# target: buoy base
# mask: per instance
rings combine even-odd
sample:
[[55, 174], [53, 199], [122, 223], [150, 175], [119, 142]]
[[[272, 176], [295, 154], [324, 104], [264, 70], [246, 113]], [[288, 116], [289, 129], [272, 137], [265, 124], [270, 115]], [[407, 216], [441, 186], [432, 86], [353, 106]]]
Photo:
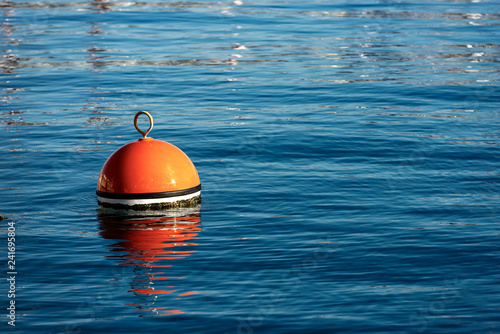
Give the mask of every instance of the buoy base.
[[129, 199], [109, 198], [97, 196], [98, 203], [103, 206], [107, 207], [120, 208], [139, 210], [166, 209], [171, 208], [190, 207], [201, 203], [201, 190], [192, 194], [180, 196], [164, 198], [144, 199]]

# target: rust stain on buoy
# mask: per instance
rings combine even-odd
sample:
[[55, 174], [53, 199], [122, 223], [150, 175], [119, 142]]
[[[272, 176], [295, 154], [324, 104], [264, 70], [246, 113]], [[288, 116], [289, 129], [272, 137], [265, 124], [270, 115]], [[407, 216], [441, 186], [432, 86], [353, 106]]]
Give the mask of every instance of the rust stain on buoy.
[[[134, 124], [136, 128], [144, 137], [136, 141], [126, 144], [113, 153], [106, 161], [100, 173], [96, 192], [99, 204], [106, 206], [127, 207], [137, 209], [166, 208], [196, 205], [201, 201], [201, 185], [197, 171], [193, 163], [185, 153], [175, 146], [167, 142], [147, 137], [153, 126], [153, 118], [147, 111], [140, 111], [135, 115]], [[144, 132], [137, 126], [137, 119], [142, 114], [147, 115], [150, 121], [150, 128]]]

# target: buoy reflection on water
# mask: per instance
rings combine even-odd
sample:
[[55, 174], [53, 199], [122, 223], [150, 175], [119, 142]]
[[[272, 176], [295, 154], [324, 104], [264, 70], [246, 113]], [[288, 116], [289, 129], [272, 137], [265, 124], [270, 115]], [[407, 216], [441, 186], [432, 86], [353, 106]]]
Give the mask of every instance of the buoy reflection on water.
[[136, 211], [137, 215], [131, 215], [131, 210], [119, 210], [104, 208], [100, 208], [98, 215], [100, 222], [100, 235], [105, 239], [115, 241], [110, 245], [110, 251], [117, 254], [107, 257], [122, 264], [135, 266], [134, 270], [135, 276], [130, 282], [129, 292], [138, 296], [141, 302], [135, 303], [136, 310], [152, 312], [156, 315], [168, 315], [184, 313], [180, 310], [172, 310], [167, 306], [163, 306], [164, 295], [171, 295], [177, 298], [197, 294], [197, 291], [183, 291], [177, 286], [180, 280], [186, 279], [185, 275], [169, 275], [169, 268], [175, 265], [174, 260], [181, 260], [187, 258], [196, 252], [194, 240], [202, 230], [201, 226], [199, 208], [185, 208], [173, 211]]

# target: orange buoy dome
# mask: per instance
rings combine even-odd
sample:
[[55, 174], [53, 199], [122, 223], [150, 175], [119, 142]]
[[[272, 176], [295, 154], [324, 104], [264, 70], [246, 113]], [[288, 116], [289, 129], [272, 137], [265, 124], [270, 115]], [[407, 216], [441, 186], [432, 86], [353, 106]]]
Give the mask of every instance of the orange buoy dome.
[[[113, 153], [107, 160], [101, 170], [98, 181], [97, 192], [99, 204], [109, 205], [128, 206], [165, 207], [184, 206], [197, 203], [201, 200], [201, 184], [196, 168], [187, 155], [177, 147], [167, 142], [145, 137], [152, 128], [153, 122], [150, 113], [140, 112], [135, 117], [134, 124], [144, 137], [134, 142], [126, 144]], [[137, 127], [137, 117], [141, 114], [147, 114], [150, 119], [151, 127], [144, 133]]]

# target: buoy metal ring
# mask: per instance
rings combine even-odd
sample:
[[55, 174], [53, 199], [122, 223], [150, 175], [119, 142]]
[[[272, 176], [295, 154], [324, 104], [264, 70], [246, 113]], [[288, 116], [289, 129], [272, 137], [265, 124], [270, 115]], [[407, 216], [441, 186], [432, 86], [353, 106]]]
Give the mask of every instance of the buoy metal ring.
[[[134, 121], [134, 125], [138, 132], [142, 134], [144, 139], [147, 138], [147, 134], [152, 130], [154, 122], [152, 116], [146, 111], [139, 111], [135, 116]], [[142, 114], [144, 114], [148, 116], [150, 123], [149, 129], [145, 131], [145, 132], [140, 129], [137, 123], [138, 117]]]

